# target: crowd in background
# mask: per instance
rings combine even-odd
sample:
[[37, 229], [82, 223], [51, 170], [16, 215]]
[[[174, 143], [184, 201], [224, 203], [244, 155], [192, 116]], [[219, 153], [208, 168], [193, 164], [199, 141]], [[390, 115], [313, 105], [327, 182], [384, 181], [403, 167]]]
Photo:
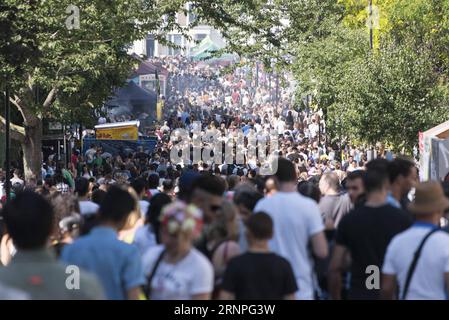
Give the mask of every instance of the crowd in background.
[[[124, 150], [114, 156], [93, 143], [84, 153], [75, 149], [68, 164], [53, 158], [44, 160], [41, 176], [24, 179], [20, 167], [11, 174], [11, 201], [6, 204], [6, 196], [2, 190], [2, 226], [0, 282], [0, 298], [47, 299], [375, 299], [383, 298], [428, 299], [446, 299], [445, 285], [449, 283], [449, 236], [443, 230], [447, 224], [445, 214], [449, 208], [448, 182], [418, 182], [418, 170], [414, 159], [393, 155], [381, 150], [375, 157], [362, 148], [330, 143], [322, 113], [307, 106], [297, 107], [288, 88], [276, 87], [275, 77], [260, 71], [257, 81], [251, 68], [239, 65], [230, 75], [220, 72], [223, 67], [194, 62], [182, 57], [167, 57], [160, 61], [169, 71], [168, 90], [163, 111], [165, 120], [150, 133], [158, 136], [158, 144], [152, 152]], [[178, 128], [186, 129], [192, 137], [195, 131], [206, 136], [211, 132], [221, 132], [223, 136], [243, 134], [243, 162], [223, 164], [205, 161], [173, 163], [169, 153], [176, 143], [170, 136]], [[278, 139], [277, 170], [273, 175], [261, 175], [261, 162], [248, 156], [250, 138], [274, 135]], [[67, 287], [66, 265], [78, 267], [81, 273], [78, 291]], [[383, 275], [372, 283], [367, 279], [376, 267]], [[412, 263], [423, 237], [427, 242], [422, 245], [419, 263]]]

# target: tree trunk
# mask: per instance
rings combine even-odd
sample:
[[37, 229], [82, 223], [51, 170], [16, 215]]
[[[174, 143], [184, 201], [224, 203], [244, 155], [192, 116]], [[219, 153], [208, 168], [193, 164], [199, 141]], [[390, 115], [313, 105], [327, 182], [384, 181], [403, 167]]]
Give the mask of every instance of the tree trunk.
[[41, 179], [42, 152], [42, 122], [39, 118], [38, 120], [34, 122], [32, 126], [26, 126], [25, 129], [26, 136], [24, 142], [22, 142], [23, 157], [24, 167], [24, 171], [25, 179], [27, 180], [34, 176], [37, 180]]

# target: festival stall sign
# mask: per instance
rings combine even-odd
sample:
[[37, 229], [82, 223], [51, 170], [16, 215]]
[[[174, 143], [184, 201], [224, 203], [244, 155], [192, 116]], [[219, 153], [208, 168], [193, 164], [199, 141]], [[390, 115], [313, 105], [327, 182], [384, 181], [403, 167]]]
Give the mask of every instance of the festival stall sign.
[[95, 126], [96, 135], [96, 139], [101, 140], [117, 140], [138, 141], [138, 133], [139, 121], [128, 121], [130, 122], [125, 122], [105, 124]]

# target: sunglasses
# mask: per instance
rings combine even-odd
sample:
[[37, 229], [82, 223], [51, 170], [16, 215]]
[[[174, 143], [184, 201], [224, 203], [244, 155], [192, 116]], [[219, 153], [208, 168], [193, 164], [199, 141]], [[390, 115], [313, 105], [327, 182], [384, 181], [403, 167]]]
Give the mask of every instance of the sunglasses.
[[213, 212], [216, 212], [220, 210], [221, 208], [221, 206], [219, 205], [210, 205], [209, 209]]

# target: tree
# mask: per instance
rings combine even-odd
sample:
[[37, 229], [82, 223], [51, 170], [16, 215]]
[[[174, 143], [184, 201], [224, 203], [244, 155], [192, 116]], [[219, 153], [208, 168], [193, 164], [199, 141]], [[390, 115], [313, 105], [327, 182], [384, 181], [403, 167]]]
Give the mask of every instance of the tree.
[[432, 59], [426, 49], [417, 52], [409, 47], [396, 47], [392, 43], [381, 49], [381, 55], [369, 55], [364, 58], [360, 58], [353, 63], [347, 71], [340, 83], [335, 101], [329, 108], [329, 117], [336, 127], [353, 140], [373, 145], [378, 142], [383, 142], [398, 152], [404, 149], [409, 152], [417, 142], [418, 132], [426, 130], [438, 123], [448, 115], [447, 106], [447, 97], [439, 85], [439, 78], [432, 68]]
[[[356, 0], [322, 1], [280, 0], [273, 2], [281, 12], [280, 16], [289, 19], [288, 26], [278, 34], [280, 55], [290, 54], [292, 63], [283, 66], [293, 72], [298, 83], [296, 95], [298, 99], [310, 93], [327, 116], [328, 129], [334, 140], [349, 137], [353, 142], [373, 144], [382, 141], [396, 150], [405, 149], [409, 151], [416, 144], [418, 131], [424, 131], [449, 117], [447, 106], [448, 98], [449, 25], [448, 20], [449, 0], [372, 0], [377, 17], [372, 17], [380, 29], [374, 32], [375, 50], [369, 50], [368, 0]], [[241, 51], [264, 57], [267, 53], [258, 46], [254, 47], [256, 51], [245, 48]], [[274, 18], [255, 18], [249, 19], [261, 25]]]
[[[186, 0], [118, 0], [114, 1], [100, 0], [50, 0], [46, 1], [24, 0], [4, 0], [4, 9], [0, 16], [0, 23], [7, 26], [8, 32], [2, 33], [0, 40], [0, 75], [7, 79], [12, 93], [10, 103], [20, 111], [23, 120], [11, 126], [11, 137], [21, 144], [24, 157], [24, 169], [26, 178], [39, 175], [42, 158], [41, 154], [42, 124], [43, 119], [51, 119], [56, 121], [69, 118], [76, 121], [89, 119], [93, 109], [100, 107], [112, 92], [113, 88], [124, 84], [135, 63], [134, 59], [127, 54], [127, 49], [133, 41], [142, 39], [151, 32], [161, 43], [167, 43], [165, 36], [167, 31], [174, 30], [186, 34], [187, 30], [179, 25], [176, 20], [176, 13], [186, 11]], [[243, 24], [226, 13], [226, 3], [233, 3], [229, 0], [222, 3], [203, 0], [191, 1], [193, 9], [201, 19], [213, 21], [214, 25], [223, 26], [233, 24], [243, 27]], [[0, 117], [2, 129], [5, 120]], [[240, 3], [252, 2], [245, 0]]]

